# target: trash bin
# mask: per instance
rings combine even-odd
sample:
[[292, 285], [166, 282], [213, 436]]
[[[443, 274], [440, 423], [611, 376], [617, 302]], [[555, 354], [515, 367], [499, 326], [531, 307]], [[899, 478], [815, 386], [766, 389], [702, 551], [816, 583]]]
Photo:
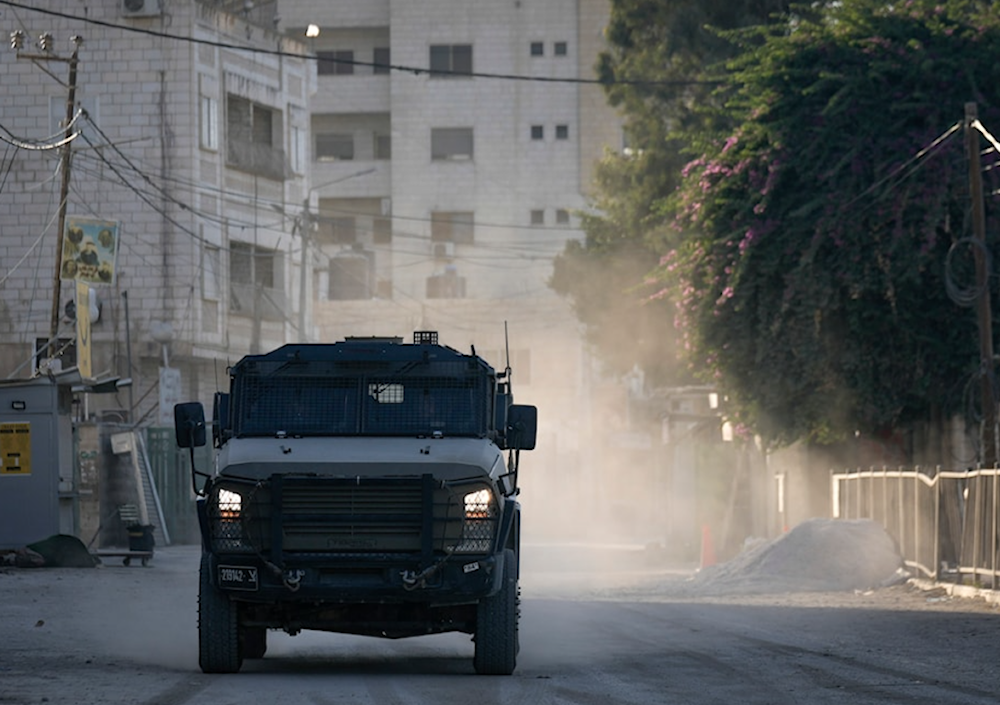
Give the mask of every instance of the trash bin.
[[154, 525], [147, 525], [135, 524], [127, 527], [129, 546], [129, 551], [146, 552], [152, 552], [155, 543], [153, 535]]

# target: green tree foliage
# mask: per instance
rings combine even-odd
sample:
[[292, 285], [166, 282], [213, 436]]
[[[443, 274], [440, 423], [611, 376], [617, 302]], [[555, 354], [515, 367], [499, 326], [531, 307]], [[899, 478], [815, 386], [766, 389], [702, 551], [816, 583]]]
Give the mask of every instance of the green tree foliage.
[[659, 276], [674, 284], [688, 353], [730, 396], [736, 418], [774, 443], [837, 439], [858, 429], [866, 432], [906, 425], [935, 409], [952, 410], [960, 404], [962, 388], [978, 365], [977, 333], [973, 311], [959, 307], [947, 294], [945, 264], [950, 248], [970, 235], [968, 177], [961, 125], [966, 101], [977, 102], [984, 127], [1000, 132], [1000, 17], [988, 2], [915, 0], [891, 4], [874, 0], [842, 0], [814, 18], [793, 15], [786, 23], [727, 35], [743, 50], [728, 66], [730, 79], [719, 94], [725, 101], [706, 105], [707, 117], [688, 139], [704, 151], [686, 167], [682, 186], [673, 199], [677, 234], [684, 244], [665, 258]]
[[613, 0], [607, 35], [610, 47], [597, 64], [598, 75], [605, 83], [609, 101], [626, 115], [626, 132], [630, 148], [624, 154], [609, 153], [597, 169], [598, 188], [592, 199], [593, 213], [582, 215], [585, 243], [571, 242], [555, 263], [551, 287], [570, 298], [595, 347], [612, 370], [622, 372], [639, 363], [651, 380], [671, 385], [690, 380], [684, 367], [678, 364], [674, 349], [673, 307], [668, 300], [651, 300], [650, 295], [662, 286], [648, 277], [660, 258], [676, 241], [667, 199], [679, 185], [681, 170], [687, 160], [680, 132], [706, 120], [726, 119], [726, 114], [712, 115], [693, 110], [709, 101], [716, 84], [703, 74], [708, 66], [735, 54], [733, 45], [708, 27], [730, 29], [765, 22], [775, 13], [786, 11], [788, 3], [774, 0], [743, 1], [725, 0]]

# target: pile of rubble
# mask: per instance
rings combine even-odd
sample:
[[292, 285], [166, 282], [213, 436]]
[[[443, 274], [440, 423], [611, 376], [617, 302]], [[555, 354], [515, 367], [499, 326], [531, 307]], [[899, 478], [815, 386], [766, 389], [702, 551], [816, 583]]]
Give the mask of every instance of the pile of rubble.
[[814, 519], [804, 522], [772, 541], [748, 542], [743, 551], [732, 560], [703, 568], [690, 580], [684, 582], [685, 593], [692, 590], [700, 595], [759, 594], [783, 592], [832, 591], [862, 590], [886, 586], [900, 582], [907, 578], [898, 549], [894, 541], [878, 523], [868, 520], [840, 520]]

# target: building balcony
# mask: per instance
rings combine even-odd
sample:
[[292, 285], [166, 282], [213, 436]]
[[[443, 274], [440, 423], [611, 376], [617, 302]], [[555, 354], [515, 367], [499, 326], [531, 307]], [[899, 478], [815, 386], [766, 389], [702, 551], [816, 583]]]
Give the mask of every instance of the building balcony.
[[230, 138], [227, 143], [226, 162], [227, 167], [254, 174], [277, 181], [284, 181], [288, 171], [285, 154], [283, 150], [276, 149], [268, 145]]

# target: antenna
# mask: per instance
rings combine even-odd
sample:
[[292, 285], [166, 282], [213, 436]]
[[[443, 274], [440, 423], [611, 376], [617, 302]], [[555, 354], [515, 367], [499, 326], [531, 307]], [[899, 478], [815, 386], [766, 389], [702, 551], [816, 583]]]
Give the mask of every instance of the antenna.
[[507, 379], [509, 385], [511, 378], [511, 371], [509, 345], [508, 324], [506, 320], [504, 323], [505, 339], [505, 353], [506, 359], [505, 376]]

